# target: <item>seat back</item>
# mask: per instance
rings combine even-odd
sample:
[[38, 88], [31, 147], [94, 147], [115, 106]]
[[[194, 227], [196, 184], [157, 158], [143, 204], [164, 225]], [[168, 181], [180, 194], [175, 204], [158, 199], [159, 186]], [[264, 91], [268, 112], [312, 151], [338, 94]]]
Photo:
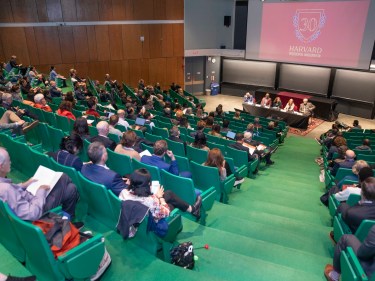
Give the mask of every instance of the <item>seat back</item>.
[[190, 163], [191, 173], [192, 171], [193, 183], [194, 181], [196, 187], [202, 190], [206, 190], [210, 188], [212, 186], [214, 186], [216, 191], [216, 195], [220, 197], [221, 192], [222, 194], [221, 188], [221, 184], [219, 176], [219, 172], [217, 168], [213, 167], [204, 166], [195, 162], [196, 161], [191, 161]]
[[58, 270], [57, 263], [54, 257], [46, 239], [41, 229], [27, 222], [20, 219], [11, 211], [6, 204], [5, 207], [7, 214], [24, 249], [26, 254], [26, 266], [28, 270], [38, 277], [38, 280], [54, 280], [63, 281], [65, 278], [62, 273]]
[[362, 242], [364, 241], [368, 234], [370, 230], [375, 224], [375, 220], [363, 220], [360, 225], [355, 234], [358, 239]]
[[335, 177], [335, 181], [337, 182], [341, 181], [344, 177], [348, 175], [352, 175], [353, 174], [352, 169], [343, 168], [339, 168], [337, 172]]
[[182, 143], [170, 140], [171, 139], [166, 139], [166, 141], [168, 145], [168, 149], [172, 150], [174, 154], [180, 156], [185, 157], [185, 145]]
[[202, 149], [198, 149], [191, 146], [187, 146], [186, 149], [186, 154], [187, 158], [191, 161], [194, 161], [198, 163], [204, 163], [207, 159], [208, 155], [208, 151]]
[[248, 155], [246, 151], [242, 151], [231, 147], [226, 147], [226, 156], [230, 158], [233, 158], [235, 166], [239, 167], [243, 165], [249, 166], [248, 165]]
[[114, 229], [117, 224], [118, 216], [116, 217], [115, 213], [112, 208], [109, 198], [108, 192], [105, 186], [100, 184], [95, 183], [87, 179], [80, 173], [78, 174], [83, 192], [88, 204], [88, 213], [95, 218], [100, 222], [112, 229]]
[[368, 279], [359, 261], [352, 248], [347, 246], [346, 250], [342, 251], [341, 254], [340, 258], [341, 272], [341, 276], [340, 276], [342, 281], [367, 281]]
[[161, 182], [161, 180], [160, 171], [158, 167], [152, 166], [141, 162], [135, 159], [133, 159], [132, 162], [133, 168], [134, 170], [138, 169], [143, 168], [147, 169], [151, 175], [151, 177], [153, 181], [157, 181]]
[[145, 137], [148, 141], [153, 142], [155, 142], [162, 139], [162, 137], [160, 136], [154, 135], [147, 132], [145, 133]]
[[13, 140], [12, 139], [10, 143], [11, 145], [8, 149], [9, 154], [11, 158], [12, 164], [15, 168], [21, 172], [26, 176], [29, 177], [33, 176], [38, 167], [33, 163], [34, 162], [29, 160], [32, 159], [32, 155], [31, 148], [25, 143], [18, 142]]
[[123, 175], [131, 174], [133, 170], [132, 164], [132, 160], [129, 156], [115, 152], [109, 149], [107, 149], [108, 157], [108, 159], [106, 163], [109, 168], [115, 171], [119, 174], [125, 176]]
[[182, 199], [190, 205], [194, 204], [196, 198], [194, 184], [192, 180], [191, 179], [178, 176], [172, 174], [164, 170], [161, 170], [160, 175], [161, 173], [161, 183], [163, 186], [165, 190], [169, 190], [173, 191], [176, 195]]
[[157, 135], [163, 138], [163, 139], [167, 139], [169, 137], [169, 133], [168, 130], [154, 126], [153, 129], [153, 134], [156, 135]]
[[7, 214], [5, 207], [6, 202], [5, 204], [1, 199], [0, 202], [0, 226], [1, 224], [0, 231], [0, 242], [15, 258], [21, 262], [25, 262], [26, 256], [25, 250], [24, 249], [19, 239]]
[[69, 133], [71, 130], [71, 126], [70, 122], [73, 122], [70, 119], [64, 116], [61, 116], [57, 114], [56, 113], [56, 117], [57, 127], [63, 131], [67, 133]]
[[51, 157], [50, 157], [47, 155], [38, 151], [31, 149], [31, 157], [33, 164], [35, 167], [39, 167], [41, 165], [46, 166], [44, 167], [51, 168], [52, 166]]
[[55, 114], [52, 112], [43, 111], [44, 120], [50, 125], [54, 127], [58, 126], [57, 125]]

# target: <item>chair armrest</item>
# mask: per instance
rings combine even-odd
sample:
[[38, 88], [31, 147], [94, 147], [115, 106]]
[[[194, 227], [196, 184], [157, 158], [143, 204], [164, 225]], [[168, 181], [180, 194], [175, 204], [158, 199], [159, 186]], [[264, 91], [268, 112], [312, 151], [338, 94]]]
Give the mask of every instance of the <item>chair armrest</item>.
[[90, 277], [96, 273], [98, 269], [100, 263], [103, 257], [105, 249], [104, 239], [101, 234], [98, 234], [70, 250], [66, 253], [58, 257], [59, 268], [64, 274], [67, 279], [85, 279]]
[[340, 203], [338, 200], [337, 201], [334, 195], [331, 195], [329, 198], [329, 211], [331, 216], [334, 217], [336, 213], [337, 208]]
[[335, 241], [338, 242], [342, 235], [346, 234], [350, 234], [352, 233], [350, 229], [347, 225], [343, 220], [341, 216], [341, 214], [338, 215], [334, 217], [333, 228]]
[[371, 227], [375, 225], [375, 220], [363, 220], [360, 225], [355, 234], [356, 237], [362, 242], [364, 241], [368, 234], [371, 228]]
[[203, 192], [202, 193], [201, 195], [202, 199], [202, 206], [205, 212], [206, 211], [211, 210], [213, 206], [216, 196], [216, 190], [214, 186], [211, 187]]

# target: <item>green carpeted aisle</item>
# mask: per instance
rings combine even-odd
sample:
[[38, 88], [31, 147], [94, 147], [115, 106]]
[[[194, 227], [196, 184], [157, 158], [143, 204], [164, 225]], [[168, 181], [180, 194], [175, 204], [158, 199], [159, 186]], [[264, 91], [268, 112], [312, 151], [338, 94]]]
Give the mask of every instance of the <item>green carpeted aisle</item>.
[[236, 190], [231, 194], [229, 205], [217, 203], [209, 213], [206, 226], [202, 226], [184, 218], [184, 228], [178, 237], [179, 242], [192, 241], [197, 248], [209, 243], [209, 250], [199, 249], [194, 252], [199, 257], [194, 271], [184, 270], [157, 260], [128, 241], [124, 243], [117, 235], [111, 232], [107, 240], [109, 250], [113, 258], [111, 269], [103, 276], [102, 280], [157, 280], [161, 278], [184, 280], [247, 280], [292, 280], [296, 278], [304, 280], [324, 280], [323, 271], [325, 264], [331, 262], [331, 254], [332, 246], [328, 238], [330, 219], [327, 209], [320, 204], [319, 197], [322, 193], [323, 186], [318, 180], [319, 169], [313, 160], [319, 152], [319, 147], [313, 140], [293, 136], [288, 138], [273, 157], [275, 165], [261, 169], [256, 179], [246, 179], [240, 190]]

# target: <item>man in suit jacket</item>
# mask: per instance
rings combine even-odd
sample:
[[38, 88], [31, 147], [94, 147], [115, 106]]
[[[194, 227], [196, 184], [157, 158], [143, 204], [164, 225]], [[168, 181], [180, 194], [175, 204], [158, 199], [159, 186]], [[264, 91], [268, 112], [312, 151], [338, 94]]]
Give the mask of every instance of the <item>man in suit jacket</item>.
[[256, 160], [257, 158], [258, 160], [258, 155], [254, 153], [251, 155], [249, 151], [249, 148], [243, 145], [244, 141], [244, 134], [242, 133], [237, 133], [235, 137], [236, 141], [236, 143], [230, 144], [229, 147], [239, 150], [247, 152], [248, 158], [248, 162], [251, 162]]
[[53, 97], [61, 97], [62, 93], [62, 90], [56, 86], [56, 82], [55, 81], [51, 81], [50, 84], [50, 88], [49, 92], [52, 98]]
[[345, 156], [345, 161], [341, 162], [336, 162], [331, 170], [331, 174], [335, 177], [339, 168], [346, 168], [351, 169], [355, 162], [356, 153], [352, 150], [347, 150]]
[[127, 185], [119, 174], [111, 170], [106, 166], [106, 162], [108, 158], [108, 155], [106, 149], [102, 143], [98, 142], [94, 142], [89, 145], [88, 150], [88, 156], [92, 163], [93, 164], [86, 164], [82, 167], [81, 172], [83, 176], [92, 181], [96, 183], [104, 185], [108, 189], [112, 190], [113, 193], [118, 196], [123, 189], [127, 188]]
[[346, 203], [341, 203], [338, 207], [337, 212], [342, 214], [342, 217], [344, 221], [349, 227], [354, 234], [362, 222], [362, 221], [366, 219], [375, 220], [375, 177], [370, 177], [362, 182], [361, 187], [361, 195], [362, 199], [355, 205], [351, 206]]
[[104, 121], [100, 121], [96, 126], [97, 130], [98, 130], [98, 134], [97, 136], [93, 136], [88, 139], [91, 142], [100, 142], [107, 148], [111, 149], [113, 152], [117, 145], [113, 140], [112, 140], [108, 138], [109, 130], [109, 125], [108, 123]]
[[360, 263], [368, 278], [370, 280], [375, 271], [375, 225], [370, 230], [362, 244], [355, 235], [349, 234], [343, 235], [340, 239], [335, 248], [333, 261], [333, 265], [327, 264], [324, 271], [325, 276], [328, 281], [338, 281], [341, 273], [340, 257], [342, 251], [347, 249], [347, 247], [351, 247], [358, 258]]
[[[261, 145], [266, 148], [262, 150], [255, 149], [254, 154], [255, 154], [262, 158], [264, 157], [265, 160], [267, 165], [271, 165], [275, 163], [271, 159], [271, 148], [263, 144], [263, 143], [252, 139], [252, 133], [248, 132], [245, 132], [244, 135], [244, 140], [243, 142], [252, 146], [257, 147], [260, 145]], [[264, 150], [268, 150], [267, 152]]]

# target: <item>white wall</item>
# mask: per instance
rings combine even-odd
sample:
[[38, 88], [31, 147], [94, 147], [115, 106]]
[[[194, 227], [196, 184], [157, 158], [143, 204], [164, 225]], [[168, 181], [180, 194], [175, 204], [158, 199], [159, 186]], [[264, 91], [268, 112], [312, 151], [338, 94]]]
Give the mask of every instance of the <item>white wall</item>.
[[[185, 37], [185, 50], [200, 49], [219, 49], [221, 45], [225, 45], [228, 50], [233, 48], [234, 17], [235, 0], [185, 0], [185, 31], [184, 29]], [[231, 16], [231, 23], [230, 27], [224, 26], [224, 16]]]

